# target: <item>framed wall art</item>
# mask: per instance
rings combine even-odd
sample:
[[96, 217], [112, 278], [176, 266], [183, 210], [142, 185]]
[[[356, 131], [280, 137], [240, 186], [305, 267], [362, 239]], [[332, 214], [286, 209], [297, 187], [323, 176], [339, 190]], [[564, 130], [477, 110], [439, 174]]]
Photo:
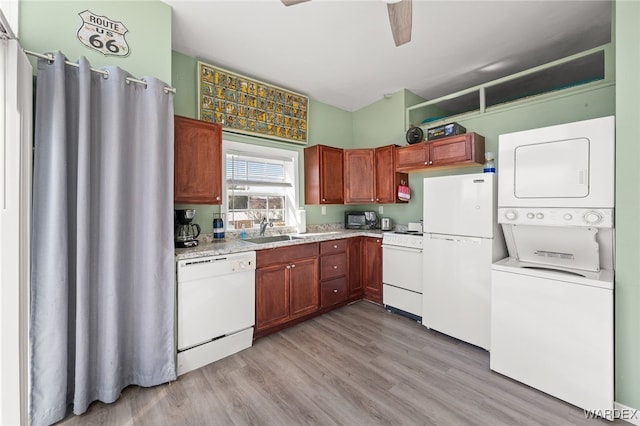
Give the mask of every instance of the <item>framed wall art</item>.
[[221, 124], [226, 131], [257, 136], [302, 144], [307, 144], [309, 98], [295, 92], [258, 81], [203, 62], [198, 62], [198, 119]]

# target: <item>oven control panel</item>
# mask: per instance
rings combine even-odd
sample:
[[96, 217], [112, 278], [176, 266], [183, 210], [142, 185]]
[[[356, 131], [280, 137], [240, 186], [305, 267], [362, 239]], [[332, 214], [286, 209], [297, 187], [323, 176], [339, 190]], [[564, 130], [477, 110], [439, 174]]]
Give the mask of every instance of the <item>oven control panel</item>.
[[540, 208], [502, 207], [498, 209], [498, 223], [504, 224], [527, 225], [550, 226], [574, 226], [604, 228], [612, 228], [614, 209], [587, 209], [565, 208]]

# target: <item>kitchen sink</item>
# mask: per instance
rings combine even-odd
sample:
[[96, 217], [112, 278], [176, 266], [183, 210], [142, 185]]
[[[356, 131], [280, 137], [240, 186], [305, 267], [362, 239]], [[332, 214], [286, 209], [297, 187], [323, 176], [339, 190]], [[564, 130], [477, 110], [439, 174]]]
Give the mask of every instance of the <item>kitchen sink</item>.
[[282, 241], [286, 241], [302, 239], [303, 238], [291, 235], [276, 235], [272, 236], [266, 236], [247, 239], [243, 240], [251, 243], [260, 244], [278, 242]]

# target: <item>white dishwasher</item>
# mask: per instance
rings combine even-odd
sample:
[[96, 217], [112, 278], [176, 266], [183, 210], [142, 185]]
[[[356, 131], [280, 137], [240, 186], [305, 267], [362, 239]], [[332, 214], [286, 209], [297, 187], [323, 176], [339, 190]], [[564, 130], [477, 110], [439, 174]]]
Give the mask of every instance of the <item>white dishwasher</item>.
[[213, 256], [181, 260], [177, 264], [177, 374], [180, 375], [235, 353], [251, 346], [255, 321], [255, 274], [256, 256], [255, 251]]

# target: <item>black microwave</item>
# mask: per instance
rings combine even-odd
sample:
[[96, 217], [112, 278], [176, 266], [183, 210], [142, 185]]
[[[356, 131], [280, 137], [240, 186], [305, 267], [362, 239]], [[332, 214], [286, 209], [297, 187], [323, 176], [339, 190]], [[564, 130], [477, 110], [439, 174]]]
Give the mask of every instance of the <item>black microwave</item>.
[[346, 211], [345, 214], [345, 229], [373, 229], [377, 228], [378, 223], [378, 219], [376, 213], [372, 211]]

